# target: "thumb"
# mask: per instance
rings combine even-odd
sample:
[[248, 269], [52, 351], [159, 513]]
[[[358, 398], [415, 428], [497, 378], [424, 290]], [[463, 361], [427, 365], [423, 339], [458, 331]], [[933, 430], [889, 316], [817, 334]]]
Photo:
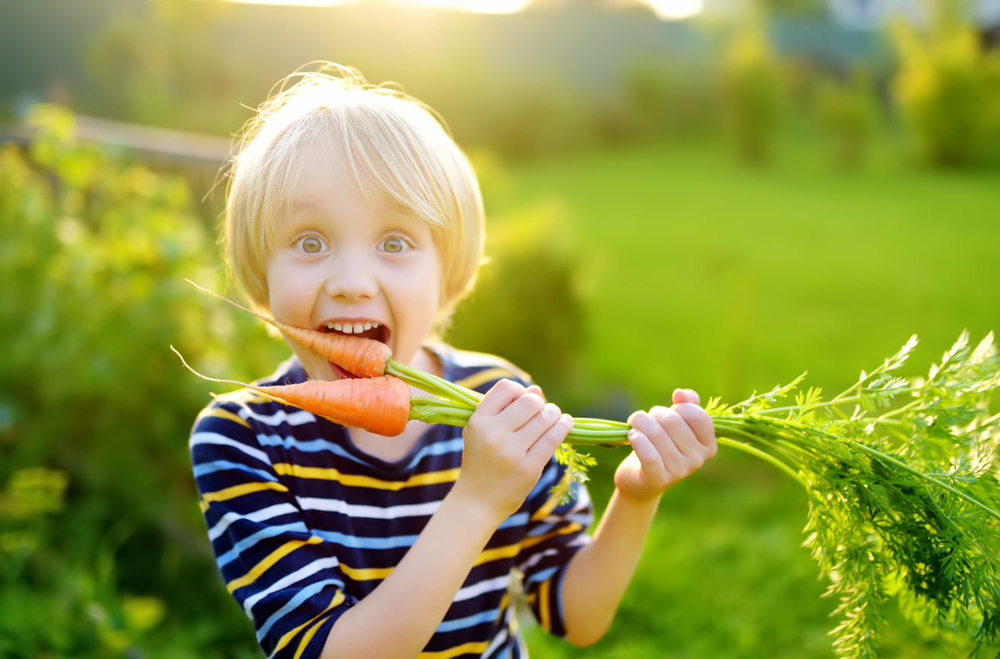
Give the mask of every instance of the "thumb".
[[700, 397], [693, 389], [675, 389], [672, 396], [673, 404], [689, 403], [693, 403], [700, 406]]
[[533, 384], [526, 389], [526, 393], [533, 393], [541, 397], [544, 401], [546, 399], [540, 387]]

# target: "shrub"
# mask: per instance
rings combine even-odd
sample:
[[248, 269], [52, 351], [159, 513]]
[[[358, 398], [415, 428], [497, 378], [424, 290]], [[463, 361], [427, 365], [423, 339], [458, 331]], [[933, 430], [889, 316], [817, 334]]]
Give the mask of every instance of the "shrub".
[[816, 92], [816, 108], [819, 121], [827, 135], [833, 160], [839, 165], [845, 167], [855, 167], [861, 162], [877, 118], [877, 104], [870, 78], [864, 70], [855, 70], [846, 82], [827, 78], [820, 83]]
[[[185, 603], [163, 631], [171, 647], [186, 641], [185, 631], [227, 596], [221, 587], [189, 602], [190, 588], [214, 577], [215, 569], [204, 532], [187, 451], [187, 439], [195, 414], [208, 400], [208, 389], [181, 369], [167, 349], [172, 342], [201, 362], [226, 360], [225, 371], [258, 376], [273, 367], [274, 345], [254, 324], [208, 304], [182, 280], [188, 277], [222, 288], [213, 238], [194, 213], [184, 181], [75, 143], [73, 117], [54, 107], [38, 106], [31, 115], [38, 133], [27, 154], [11, 144], [0, 149], [0, 278], [5, 282], [0, 324], [5, 340], [0, 348], [0, 485], [26, 470], [45, 468], [64, 473], [68, 487], [64, 512], [53, 512], [36, 532], [43, 541], [28, 548], [16, 570], [5, 571], [0, 589], [8, 599], [0, 607], [18, 628], [16, 645], [29, 656], [114, 656], [141, 640], [179, 602]], [[213, 634], [226, 633], [226, 608], [200, 646], [210, 648]], [[237, 610], [227, 618], [231, 629], [239, 615]], [[13, 566], [10, 556], [1, 556], [0, 563]]]
[[756, 26], [741, 29], [725, 49], [723, 53], [718, 76], [726, 124], [737, 153], [745, 162], [756, 163], [764, 161], [769, 155], [778, 121], [781, 71], [778, 59], [763, 28]]
[[943, 22], [922, 37], [911, 27], [899, 25], [892, 31], [901, 67], [894, 82], [894, 93], [922, 158], [933, 164], [949, 166], [970, 165], [1000, 158], [1000, 52], [984, 50], [976, 34], [970, 27]]
[[578, 358], [583, 342], [585, 295], [581, 283], [577, 251], [558, 206], [540, 206], [499, 222], [491, 230], [488, 248], [490, 262], [482, 267], [476, 290], [457, 309], [447, 338], [457, 347], [498, 354], [529, 372], [546, 391], [548, 397], [565, 405], [579, 365]]

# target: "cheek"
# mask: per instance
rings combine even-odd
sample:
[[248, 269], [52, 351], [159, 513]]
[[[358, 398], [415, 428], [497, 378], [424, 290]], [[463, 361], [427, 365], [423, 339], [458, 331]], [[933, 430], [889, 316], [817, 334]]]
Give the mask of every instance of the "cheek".
[[311, 310], [308, 287], [301, 284], [308, 280], [295, 268], [277, 258], [267, 270], [267, 281], [270, 305], [273, 316], [280, 321], [299, 326], [309, 318], [298, 318]]

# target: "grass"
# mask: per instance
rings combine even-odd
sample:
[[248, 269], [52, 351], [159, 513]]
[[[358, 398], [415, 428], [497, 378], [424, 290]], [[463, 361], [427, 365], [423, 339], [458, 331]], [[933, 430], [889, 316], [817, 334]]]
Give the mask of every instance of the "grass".
[[813, 146], [796, 143], [770, 167], [752, 171], [737, 165], [723, 148], [701, 145], [654, 146], [524, 166], [513, 172], [508, 204], [555, 203], [565, 206], [585, 251], [581, 256], [590, 293], [588, 367], [599, 381], [620, 383], [647, 405], [664, 400], [676, 385], [698, 388], [703, 394], [735, 399], [788, 380], [809, 369], [810, 382], [843, 389], [865, 368], [880, 362], [916, 332], [923, 342], [913, 363], [926, 367], [967, 328], [975, 339], [1000, 326], [1000, 226], [997, 213], [998, 172], [941, 172], [905, 167], [884, 147], [861, 172], [836, 172]]
[[[881, 143], [859, 171], [837, 171], [815, 144], [789, 143], [771, 165], [754, 171], [737, 165], [722, 145], [684, 144], [641, 147], [520, 166], [510, 172], [506, 195], [489, 210], [501, 221], [505, 211], [542, 203], [560, 205], [572, 221], [590, 297], [585, 358], [588, 381], [628, 391], [641, 408], [668, 401], [674, 387], [690, 387], [734, 401], [810, 370], [809, 382], [838, 392], [895, 351], [915, 332], [922, 341], [907, 373], [923, 372], [967, 328], [975, 340], [1000, 327], [1000, 231], [997, 172], [942, 172], [905, 165], [890, 143]], [[528, 641], [534, 657], [832, 658], [828, 637], [834, 603], [820, 598], [826, 586], [817, 580], [817, 568], [801, 545], [806, 505], [799, 487], [761, 462], [724, 451], [704, 471], [666, 496], [636, 579], [609, 636], [593, 648], [580, 651], [529, 628]], [[931, 658], [961, 656], [895, 613], [888, 626], [881, 657]], [[611, 471], [625, 453], [599, 450], [592, 491], [599, 506], [608, 499]]]

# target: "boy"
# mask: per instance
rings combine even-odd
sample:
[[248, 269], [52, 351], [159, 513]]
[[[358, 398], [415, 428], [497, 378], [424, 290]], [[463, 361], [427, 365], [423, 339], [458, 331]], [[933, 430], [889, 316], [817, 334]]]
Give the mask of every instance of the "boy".
[[[572, 419], [550, 404], [522, 372], [500, 358], [453, 349], [436, 339], [437, 331], [472, 285], [483, 252], [484, 211], [472, 166], [428, 108], [401, 93], [369, 86], [354, 71], [331, 65], [337, 76], [321, 70], [276, 95], [249, 126], [234, 164], [227, 205], [226, 249], [237, 280], [258, 309], [289, 325], [366, 336], [389, 344], [395, 360], [487, 393], [464, 430], [411, 421], [402, 436], [384, 437], [338, 425], [244, 391], [216, 398], [197, 418], [189, 445], [209, 534], [226, 586], [256, 625], [258, 643], [271, 657], [526, 657], [508, 592], [519, 584], [544, 629], [582, 646], [596, 642], [608, 628], [633, 573], [662, 491], [698, 469], [717, 452], [713, 426], [694, 392], [677, 390], [673, 408], [658, 407], [630, 416], [632, 454], [617, 468], [615, 493], [593, 540], [585, 533], [593, 517], [586, 490], [577, 486], [574, 500], [562, 506], [549, 492], [565, 472], [552, 456], [572, 427]], [[294, 355], [264, 382], [270, 384], [350, 377], [335, 365], [290, 341]]]

